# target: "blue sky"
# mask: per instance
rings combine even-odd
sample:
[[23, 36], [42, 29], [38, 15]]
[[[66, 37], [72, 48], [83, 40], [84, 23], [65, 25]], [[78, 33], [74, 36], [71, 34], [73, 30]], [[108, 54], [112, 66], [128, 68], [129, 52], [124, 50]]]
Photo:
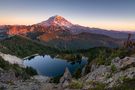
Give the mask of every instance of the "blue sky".
[[51, 16], [58, 15], [65, 17], [67, 19], [73, 23], [91, 27], [96, 27], [108, 29], [127, 30], [135, 30], [135, 0], [0, 0], [0, 24], [12, 24], [10, 25], [17, 24], [27, 24], [25, 25], [31, 24], [38, 23], [47, 19]]

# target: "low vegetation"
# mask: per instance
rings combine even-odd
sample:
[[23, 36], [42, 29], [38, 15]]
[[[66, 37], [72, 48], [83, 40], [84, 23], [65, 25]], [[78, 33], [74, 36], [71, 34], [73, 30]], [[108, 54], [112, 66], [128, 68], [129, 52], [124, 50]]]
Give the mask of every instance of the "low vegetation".
[[63, 76], [61, 75], [59, 76], [58, 76], [51, 78], [50, 82], [53, 83], [59, 83], [60, 82], [60, 78]]
[[135, 90], [135, 77], [134, 79], [130, 79], [128, 78], [123, 80], [124, 82], [120, 85], [116, 87], [114, 87], [110, 90]]
[[[126, 56], [130, 56], [135, 53], [135, 51], [133, 50], [129, 50], [125, 48], [114, 48], [116, 49], [112, 48], [113, 49], [109, 48], [99, 47], [101, 48], [95, 48], [89, 49], [86, 53], [85, 51], [84, 55], [89, 58], [88, 63], [89, 63], [86, 68], [86, 73], [89, 73], [90, 71], [91, 66], [92, 64], [99, 65], [106, 65], [106, 66], [111, 64], [111, 60], [117, 57], [124, 58]], [[112, 71], [115, 71], [115, 69], [112, 65]]]
[[83, 83], [79, 81], [75, 81], [75, 80], [71, 82], [69, 86], [69, 88], [74, 89], [82, 89], [83, 85]]
[[88, 89], [89, 90], [105, 90], [105, 84], [99, 82], [93, 81], [89, 81], [86, 83], [90, 85], [93, 86]]
[[90, 54], [88, 56], [90, 60], [91, 62], [91, 60], [95, 60], [95, 63], [99, 65], [110, 65], [111, 64], [111, 60], [117, 57], [123, 58], [123, 57], [131, 55], [132, 52], [130, 52], [126, 49], [123, 48], [119, 49], [121, 48], [116, 49], [104, 48], [105, 49], [101, 48], [98, 48], [97, 52], [96, 52], [92, 54], [96, 54], [92, 56], [90, 55], [91, 53], [91, 51], [89, 52]]
[[111, 69], [112, 73], [116, 72], [117, 70], [116, 66], [115, 65], [111, 65]]
[[31, 67], [26, 67], [25, 70], [25, 72], [29, 74], [30, 76], [37, 75], [38, 74], [36, 70]]
[[81, 78], [82, 69], [80, 68], [79, 68], [74, 72], [73, 77], [77, 79], [80, 78]]
[[10, 65], [9, 62], [3, 60], [1, 56], [0, 58], [0, 68], [4, 69], [5, 70], [9, 70], [10, 69]]
[[82, 58], [83, 57], [79, 54], [68, 54], [64, 53], [66, 54], [60, 54], [56, 57], [63, 59], [72, 61], [77, 60], [81, 60]]

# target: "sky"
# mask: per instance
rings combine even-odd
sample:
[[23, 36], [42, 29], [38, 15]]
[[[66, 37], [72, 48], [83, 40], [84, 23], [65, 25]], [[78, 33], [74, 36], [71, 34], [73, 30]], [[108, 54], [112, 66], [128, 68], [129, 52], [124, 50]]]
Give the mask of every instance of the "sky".
[[69, 21], [75, 24], [83, 25], [84, 26], [100, 28], [111, 30], [123, 30], [121, 31], [127, 30], [125, 31], [130, 30], [135, 31], [135, 0], [0, 0], [0, 25], [25, 25], [29, 25], [38, 23], [46, 20], [50, 17], [55, 15], [59, 15], [65, 18]]

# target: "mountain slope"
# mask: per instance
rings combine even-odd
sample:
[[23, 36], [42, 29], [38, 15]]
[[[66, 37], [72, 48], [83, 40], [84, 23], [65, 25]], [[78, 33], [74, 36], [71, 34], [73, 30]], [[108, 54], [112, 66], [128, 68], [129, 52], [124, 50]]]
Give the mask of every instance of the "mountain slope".
[[86, 49], [94, 47], [112, 47], [110, 48], [118, 47], [123, 45], [123, 41], [121, 40], [115, 39], [104, 35], [89, 33], [81, 33], [76, 35], [68, 33], [62, 32], [64, 33], [59, 32], [61, 33], [57, 32], [53, 32], [55, 33], [44, 34], [39, 36], [38, 39], [39, 40], [43, 42], [48, 45], [58, 48], [73, 49]]
[[46, 46], [43, 45], [27, 38], [25, 38], [21, 36], [14, 36], [5, 40], [0, 41], [0, 52], [7, 53], [13, 55], [15, 55], [22, 58], [35, 54], [39, 53], [37, 54], [47, 53], [45, 54], [55, 53], [59, 51], [57, 49]]
[[80, 33], [84, 32], [91, 33], [100, 34], [112, 37], [112, 38], [123, 39], [127, 39], [128, 37], [129, 32], [130, 34], [132, 35], [132, 39], [135, 39], [135, 33], [130, 32], [119, 31], [113, 30], [107, 30], [98, 28], [94, 28], [86, 27], [78, 25], [75, 25], [71, 27], [70, 31], [73, 33]]

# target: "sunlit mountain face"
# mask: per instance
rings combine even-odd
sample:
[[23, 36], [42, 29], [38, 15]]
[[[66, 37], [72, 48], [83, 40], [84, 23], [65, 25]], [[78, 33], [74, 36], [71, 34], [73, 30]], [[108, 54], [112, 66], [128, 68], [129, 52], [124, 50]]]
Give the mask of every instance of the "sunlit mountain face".
[[[84, 49], [94, 47], [98, 47], [102, 46], [109, 47], [113, 47], [111, 48], [122, 46], [125, 39], [127, 39], [128, 35], [129, 32], [113, 31], [109, 31], [104, 29], [96, 28], [92, 28], [79, 25], [74, 24], [70, 22], [63, 17], [58, 15], [55, 15], [46, 20], [39, 23], [27, 26], [25, 25], [7, 25], [0, 28], [2, 28], [6, 31], [8, 35], [22, 35], [41, 42], [47, 45], [58, 48], [62, 48], [79, 49]], [[132, 35], [132, 39], [135, 39], [135, 35], [133, 32]]]
[[74, 25], [72, 23], [68, 21], [64, 18], [62, 16], [56, 15], [57, 16], [53, 16], [49, 18], [49, 19], [38, 24], [38, 25], [45, 26], [45, 27], [48, 26], [59, 26], [70, 27]]
[[[36, 24], [25, 26], [27, 25], [6, 25], [1, 26], [1, 28], [6, 30], [9, 32], [6, 32], [10, 35], [23, 34], [25, 34], [33, 32], [41, 32], [39, 33], [44, 32], [42, 33], [47, 32], [62, 31], [67, 31], [73, 34], [78, 34], [84, 32], [89, 33], [93, 33], [106, 35], [110, 37], [117, 38], [127, 38], [127, 33], [134, 33], [133, 31], [131, 32], [117, 31], [113, 30], [109, 31], [105, 29], [95, 28], [86, 27], [81, 25], [74, 24], [70, 22], [63, 17], [58, 15], [54, 15], [56, 16], [53, 16], [46, 20]], [[132, 37], [134, 38], [134, 34]]]

